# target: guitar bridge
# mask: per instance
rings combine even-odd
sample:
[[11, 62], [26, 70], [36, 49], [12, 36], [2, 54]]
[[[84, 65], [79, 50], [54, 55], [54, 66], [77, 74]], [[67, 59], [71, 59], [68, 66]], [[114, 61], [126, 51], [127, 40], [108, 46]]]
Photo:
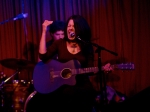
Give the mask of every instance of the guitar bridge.
[[50, 70], [50, 81], [54, 81], [54, 78], [59, 77], [57, 74], [56, 76], [54, 70]]

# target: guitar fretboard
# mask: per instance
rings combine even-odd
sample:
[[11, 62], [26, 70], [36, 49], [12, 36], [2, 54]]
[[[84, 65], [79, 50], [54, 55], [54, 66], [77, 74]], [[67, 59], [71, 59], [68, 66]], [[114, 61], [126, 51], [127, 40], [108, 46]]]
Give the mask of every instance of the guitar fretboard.
[[89, 68], [83, 68], [75, 69], [71, 69], [72, 74], [81, 74], [93, 72], [96, 73], [94, 72], [98, 72], [99, 68], [98, 70], [98, 67], [91, 67]]

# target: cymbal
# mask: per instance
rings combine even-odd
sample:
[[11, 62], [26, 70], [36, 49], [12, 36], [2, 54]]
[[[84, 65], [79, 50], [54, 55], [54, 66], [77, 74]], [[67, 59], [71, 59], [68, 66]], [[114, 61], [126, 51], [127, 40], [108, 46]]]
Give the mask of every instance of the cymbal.
[[19, 70], [22, 69], [20, 70], [25, 69], [31, 70], [35, 68], [34, 67], [36, 64], [28, 60], [23, 59], [9, 58], [7, 59], [5, 59], [0, 61], [1, 65], [3, 65], [5, 67], [15, 70]]

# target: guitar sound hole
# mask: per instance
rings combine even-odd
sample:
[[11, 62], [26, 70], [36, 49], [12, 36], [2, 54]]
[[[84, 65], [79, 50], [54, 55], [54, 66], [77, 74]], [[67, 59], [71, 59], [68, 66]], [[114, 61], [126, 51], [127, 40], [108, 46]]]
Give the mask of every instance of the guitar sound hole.
[[66, 79], [70, 78], [72, 74], [70, 69], [63, 69], [63, 71], [61, 73], [62, 78]]

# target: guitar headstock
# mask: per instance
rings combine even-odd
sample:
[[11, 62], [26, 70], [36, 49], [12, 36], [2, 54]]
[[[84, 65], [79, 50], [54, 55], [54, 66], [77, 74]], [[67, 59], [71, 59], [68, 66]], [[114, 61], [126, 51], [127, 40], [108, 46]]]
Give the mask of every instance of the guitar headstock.
[[122, 64], [118, 64], [114, 65], [114, 68], [124, 70], [131, 70], [135, 69], [135, 67], [133, 63], [120, 63]]

